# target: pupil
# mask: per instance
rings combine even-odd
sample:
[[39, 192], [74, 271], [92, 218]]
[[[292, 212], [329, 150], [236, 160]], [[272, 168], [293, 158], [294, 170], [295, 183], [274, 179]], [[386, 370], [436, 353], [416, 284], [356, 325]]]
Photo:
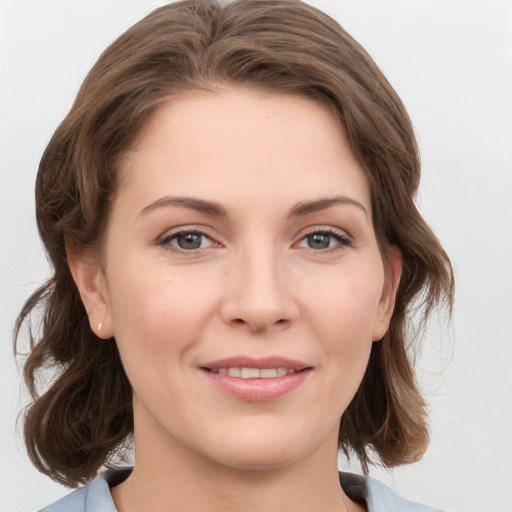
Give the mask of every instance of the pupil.
[[319, 249], [325, 249], [329, 247], [330, 241], [330, 235], [324, 234], [315, 234], [308, 236], [308, 244], [310, 248]]
[[200, 248], [201, 244], [201, 239], [202, 235], [194, 233], [188, 233], [183, 235], [178, 236], [177, 241], [180, 248], [188, 250], [196, 249]]

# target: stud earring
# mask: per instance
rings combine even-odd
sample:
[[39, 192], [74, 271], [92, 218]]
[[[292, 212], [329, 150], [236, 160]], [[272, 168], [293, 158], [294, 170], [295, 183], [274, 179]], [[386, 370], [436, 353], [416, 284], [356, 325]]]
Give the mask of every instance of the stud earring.
[[100, 322], [97, 327], [98, 331], [101, 331], [102, 329], [102, 323]]

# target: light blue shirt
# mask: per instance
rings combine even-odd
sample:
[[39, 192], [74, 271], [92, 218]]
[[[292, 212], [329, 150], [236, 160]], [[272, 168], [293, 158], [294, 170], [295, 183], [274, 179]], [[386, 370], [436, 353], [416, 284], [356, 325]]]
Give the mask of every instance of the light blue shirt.
[[[365, 503], [369, 512], [441, 512], [440, 510], [429, 507], [404, 499], [387, 486], [376, 480], [368, 477], [347, 473], [340, 473], [340, 483], [347, 495], [353, 500]], [[75, 491], [49, 506], [39, 512], [117, 512], [110, 493], [110, 487], [123, 481], [131, 473], [131, 468], [122, 468], [118, 469], [112, 469], [97, 477], [88, 485]]]

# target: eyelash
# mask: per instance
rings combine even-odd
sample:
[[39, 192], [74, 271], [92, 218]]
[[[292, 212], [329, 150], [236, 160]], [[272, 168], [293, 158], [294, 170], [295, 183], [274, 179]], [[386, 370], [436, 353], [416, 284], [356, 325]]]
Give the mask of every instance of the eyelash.
[[351, 238], [347, 235], [333, 228], [318, 228], [306, 233], [300, 238], [299, 243], [308, 238], [317, 235], [326, 235], [335, 239], [337, 243], [332, 247], [317, 250], [310, 248], [312, 250], [316, 253], [328, 253], [337, 251], [344, 248], [353, 246], [353, 242]]
[[[197, 254], [207, 248], [201, 247], [193, 249], [186, 249], [177, 247], [172, 245], [172, 241], [177, 240], [179, 236], [190, 235], [196, 235], [208, 239], [213, 247], [219, 247], [222, 245], [217, 242], [208, 234], [198, 229], [180, 229], [179, 231], [166, 234], [158, 240], [158, 244], [168, 250], [176, 253], [187, 254]], [[304, 234], [301, 237], [294, 245], [305, 241], [308, 237], [312, 237], [316, 235], [326, 235], [335, 239], [337, 243], [332, 247], [318, 249], [308, 248], [316, 253], [328, 253], [337, 251], [344, 248], [353, 246], [353, 242], [350, 237], [332, 228], [318, 228]]]
[[178, 232], [167, 233], [160, 239], [157, 244], [172, 252], [187, 254], [197, 253], [206, 248], [190, 249], [185, 249], [173, 246], [171, 241], [177, 240], [179, 236], [190, 235], [197, 235], [203, 238], [207, 239], [211, 242], [212, 246], [219, 246], [221, 245], [212, 238], [212, 237], [200, 230], [196, 229], [180, 229]]

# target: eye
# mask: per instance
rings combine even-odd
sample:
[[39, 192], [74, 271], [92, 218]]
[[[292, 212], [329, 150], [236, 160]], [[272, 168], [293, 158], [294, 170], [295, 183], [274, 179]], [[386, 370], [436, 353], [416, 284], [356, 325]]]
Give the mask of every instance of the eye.
[[346, 236], [336, 231], [324, 230], [320, 230], [308, 234], [301, 239], [298, 244], [298, 247], [302, 247], [319, 251], [339, 248], [349, 246], [351, 245], [351, 240]]
[[216, 245], [214, 241], [207, 235], [199, 231], [181, 231], [166, 236], [161, 240], [160, 245], [175, 251], [183, 251], [188, 252], [195, 251]]

